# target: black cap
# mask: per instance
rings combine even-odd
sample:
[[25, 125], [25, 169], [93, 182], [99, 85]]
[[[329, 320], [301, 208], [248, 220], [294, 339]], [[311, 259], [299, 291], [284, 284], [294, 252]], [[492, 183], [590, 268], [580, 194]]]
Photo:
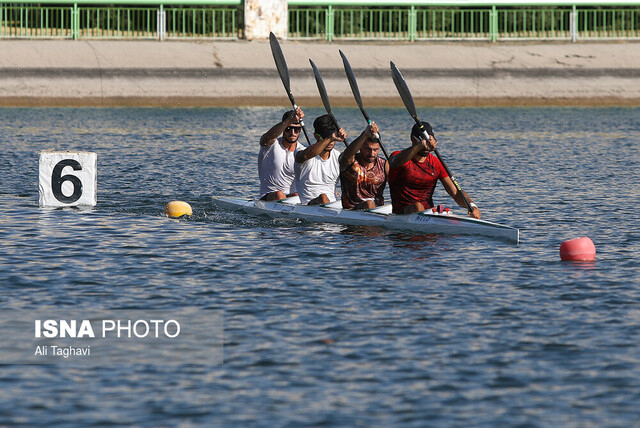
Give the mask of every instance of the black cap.
[[[411, 132], [411, 136], [414, 137], [422, 139], [422, 131], [419, 125], [416, 122], [412, 128]], [[424, 129], [430, 136], [434, 136], [434, 134], [431, 126], [428, 122], [422, 121], [421, 123], [424, 128]]]

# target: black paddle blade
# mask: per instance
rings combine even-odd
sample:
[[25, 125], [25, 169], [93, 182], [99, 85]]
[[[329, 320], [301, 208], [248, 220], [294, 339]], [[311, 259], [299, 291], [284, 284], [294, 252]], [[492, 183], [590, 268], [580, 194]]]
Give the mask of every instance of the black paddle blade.
[[[371, 121], [367, 113], [364, 108], [359, 90], [355, 76], [348, 60], [343, 52], [340, 49], [339, 52], [342, 58], [344, 67], [352, 92], [362, 114], [366, 121], [371, 125]], [[388, 161], [389, 157], [380, 138], [380, 135], [376, 133], [375, 136], [376, 140], [378, 141], [383, 152]]]
[[313, 61], [310, 58], [309, 61], [313, 70], [315, 79], [319, 93], [321, 97], [325, 109], [329, 115], [332, 115], [332, 112], [327, 93], [322, 77], [318, 69]]
[[272, 54], [279, 74], [286, 91], [289, 95], [291, 93], [290, 86], [290, 79], [287, 65], [282, 51], [279, 43], [276, 36], [271, 32], [269, 37]]
[[[426, 130], [417, 116], [415, 105], [408, 87], [401, 73], [394, 63], [390, 62], [392, 77], [395, 85], [408, 111], [414, 120], [419, 126], [424, 138], [428, 140], [429, 136], [426, 131]], [[470, 204], [464, 193], [455, 179], [444, 160], [439, 153], [437, 149], [434, 149], [434, 153], [441, 162], [447, 174], [451, 177], [454, 184], [457, 189], [461, 194], [464, 201], [470, 211], [472, 211]]]
[[[279, 74], [290, 101], [295, 111], [297, 105], [290, 88], [290, 79], [287, 65], [279, 43], [276, 36], [270, 31], [270, 45], [273, 57]], [[308, 144], [311, 145], [305, 126], [303, 121], [299, 121]]]
[[342, 58], [345, 71], [350, 86], [355, 99], [361, 111], [365, 117], [365, 118], [369, 123], [369, 118], [367, 114], [364, 109], [361, 96], [359, 90], [355, 76], [348, 60], [341, 50], [339, 52]]
[[415, 121], [419, 123], [414, 102], [409, 89], [404, 78], [399, 70], [396, 65], [392, 62], [390, 62], [392, 78], [397, 89], [402, 99], [405, 106]]
[[[338, 130], [340, 127], [335, 117], [332, 112], [327, 92], [321, 75], [318, 69], [314, 63], [310, 58], [309, 61], [313, 69], [316, 82], [323, 104], [328, 114], [331, 118]], [[347, 146], [348, 146], [347, 140], [342, 142]]]

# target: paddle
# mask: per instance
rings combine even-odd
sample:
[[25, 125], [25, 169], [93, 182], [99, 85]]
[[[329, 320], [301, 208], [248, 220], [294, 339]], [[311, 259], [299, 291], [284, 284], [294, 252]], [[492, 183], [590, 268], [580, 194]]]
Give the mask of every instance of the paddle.
[[[280, 77], [294, 110], [298, 108], [290, 88], [290, 80], [288, 68], [282, 51], [279, 43], [275, 35], [270, 31], [270, 44], [273, 57]], [[301, 126], [308, 144], [311, 145], [306, 129], [302, 120], [299, 122]]]
[[[355, 76], [351, 67], [346, 57], [340, 49], [339, 52], [343, 61], [345, 71], [352, 91], [355, 99], [363, 116], [370, 126], [371, 122], [372, 122], [369, 117], [363, 106], [362, 100], [360, 94]], [[380, 138], [380, 135], [376, 133], [376, 138], [387, 160], [390, 159], [384, 147]]]
[[[335, 117], [332, 112], [327, 93], [322, 77], [318, 69], [314, 63], [310, 58], [309, 60], [311, 65], [314, 72], [314, 75], [319, 92], [325, 109], [337, 128], [340, 129], [340, 127]], [[343, 143], [348, 146], [346, 139]]]
[[[419, 127], [423, 137], [428, 141], [429, 137], [421, 121], [418, 119], [414, 102], [408, 87], [401, 73], [397, 67], [393, 62], [390, 62], [392, 77], [395, 85], [409, 113]], [[473, 211], [472, 206], [446, 164], [440, 155], [437, 149], [434, 149], [434, 152], [438, 158], [457, 189], [460, 193], [470, 213]]]

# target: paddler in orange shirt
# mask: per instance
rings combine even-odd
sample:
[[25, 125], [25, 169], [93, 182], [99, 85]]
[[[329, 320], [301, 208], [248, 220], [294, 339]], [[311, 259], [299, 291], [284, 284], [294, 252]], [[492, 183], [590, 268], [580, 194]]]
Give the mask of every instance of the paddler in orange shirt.
[[360, 210], [371, 209], [384, 204], [384, 198], [383, 194], [386, 184], [389, 168], [387, 161], [378, 156], [381, 147], [377, 136], [379, 129], [375, 122], [371, 122], [358, 138], [353, 141], [345, 150], [340, 158], [342, 201], [342, 208]]

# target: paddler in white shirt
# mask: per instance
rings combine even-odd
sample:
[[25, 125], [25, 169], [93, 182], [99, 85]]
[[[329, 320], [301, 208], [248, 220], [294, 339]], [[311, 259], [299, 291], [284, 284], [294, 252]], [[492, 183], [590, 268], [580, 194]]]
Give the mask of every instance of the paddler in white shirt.
[[337, 197], [336, 190], [336, 183], [340, 174], [339, 158], [340, 152], [334, 148], [337, 141], [343, 141], [347, 138], [345, 130], [337, 127], [330, 115], [324, 115], [317, 118], [314, 122], [314, 134], [317, 142], [295, 154], [295, 172], [298, 194], [302, 205], [310, 205], [325, 204], [336, 201]]
[[298, 140], [301, 130], [301, 122], [304, 117], [303, 111], [299, 107], [295, 110], [290, 110], [283, 115], [282, 121], [276, 124], [263, 135], [260, 140], [260, 149], [258, 157], [258, 168], [260, 183], [260, 199], [269, 201], [280, 200], [297, 195], [294, 168], [295, 154], [305, 148]]

